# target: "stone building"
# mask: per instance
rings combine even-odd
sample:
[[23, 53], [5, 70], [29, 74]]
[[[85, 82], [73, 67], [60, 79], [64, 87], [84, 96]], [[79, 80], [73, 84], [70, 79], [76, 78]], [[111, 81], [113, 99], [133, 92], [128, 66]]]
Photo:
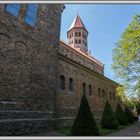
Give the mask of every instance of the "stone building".
[[68, 37], [68, 43], [59, 40], [60, 34], [61, 14], [64, 8], [64, 4], [0, 4], [0, 135], [19, 135], [27, 133], [37, 132], [60, 127], [71, 125], [77, 112], [82, 94], [86, 94], [93, 112], [98, 120], [100, 120], [106, 99], [108, 99], [114, 110], [118, 101], [115, 90], [118, 84], [104, 76], [104, 65], [88, 53], [88, 41], [87, 43], [88, 32], [78, 14], [67, 33]]
[[62, 41], [61, 39], [59, 49], [58, 80], [57, 84], [58, 83], [57, 87], [58, 89], [56, 95], [56, 103], [57, 115], [61, 118], [63, 118], [65, 123], [62, 124], [68, 125], [68, 121], [71, 125], [71, 121], [74, 119], [77, 112], [80, 104], [81, 96], [84, 94], [86, 94], [92, 111], [97, 121], [100, 121], [102, 116], [103, 110], [107, 99], [109, 101], [111, 105], [113, 110], [115, 111], [117, 105], [120, 100], [118, 96], [116, 94], [116, 88], [120, 85], [104, 76], [104, 64], [102, 63], [90, 54], [90, 51], [88, 51], [88, 44], [87, 40], [88, 36], [88, 32], [79, 16], [77, 15], [74, 20], [70, 28], [67, 33], [68, 42]]

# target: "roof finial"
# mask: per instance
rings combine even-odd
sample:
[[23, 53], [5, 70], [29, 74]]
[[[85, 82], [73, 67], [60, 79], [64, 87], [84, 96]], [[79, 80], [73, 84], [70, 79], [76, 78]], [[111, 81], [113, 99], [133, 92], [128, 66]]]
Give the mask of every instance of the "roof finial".
[[77, 12], [77, 17], [78, 15], [78, 10]]

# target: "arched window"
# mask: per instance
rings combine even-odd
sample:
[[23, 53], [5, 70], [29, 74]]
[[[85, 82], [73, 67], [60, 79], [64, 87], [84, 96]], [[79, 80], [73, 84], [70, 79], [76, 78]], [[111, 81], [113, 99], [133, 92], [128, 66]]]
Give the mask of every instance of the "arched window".
[[6, 11], [7, 11], [13, 15], [17, 17], [18, 17], [21, 6], [21, 4], [7, 4], [6, 7]]
[[109, 97], [111, 101], [112, 99], [112, 94], [113, 93], [109, 92]]
[[114, 101], [115, 99], [115, 94], [113, 93], [112, 92], [113, 96]]
[[103, 88], [102, 93], [102, 97], [105, 98], [105, 90]]
[[83, 83], [83, 93], [85, 96], [86, 92], [86, 85], [87, 84]]
[[72, 78], [70, 78], [69, 81], [69, 91], [73, 92], [74, 90], [74, 83]]
[[81, 40], [79, 40], [79, 44], [81, 44]]
[[98, 88], [98, 96], [101, 97], [100, 92], [101, 92], [100, 88]]
[[79, 34], [79, 37], [81, 37], [81, 32], [77, 33]]
[[77, 36], [77, 32], [75, 32], [75, 36]]
[[84, 38], [86, 39], [86, 34], [84, 34]]
[[28, 5], [25, 18], [25, 22], [30, 25], [33, 26], [35, 26], [36, 19], [37, 17], [37, 13], [38, 5], [36, 4], [28, 4]]
[[75, 41], [75, 44], [77, 44], [77, 38]]
[[65, 77], [62, 75], [61, 74], [59, 81], [59, 87], [61, 90], [65, 90]]
[[92, 86], [90, 84], [88, 88], [89, 88], [89, 96], [93, 95], [92, 94]]
[[87, 42], [85, 42], [85, 46], [87, 46]]

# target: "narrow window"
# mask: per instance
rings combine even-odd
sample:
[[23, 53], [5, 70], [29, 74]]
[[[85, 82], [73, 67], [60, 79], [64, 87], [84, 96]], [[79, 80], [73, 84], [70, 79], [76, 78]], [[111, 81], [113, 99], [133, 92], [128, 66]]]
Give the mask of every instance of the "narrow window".
[[83, 83], [83, 93], [85, 96], [86, 92], [86, 85], [87, 84]]
[[79, 37], [81, 37], [81, 32], [79, 32]]
[[37, 13], [38, 5], [36, 4], [28, 4], [28, 7], [26, 12], [25, 21], [26, 23], [32, 26], [35, 26], [36, 19], [37, 17]]
[[92, 87], [93, 86], [89, 85], [89, 96], [93, 95], [92, 94]]
[[73, 92], [74, 90], [74, 83], [72, 78], [70, 78], [69, 81], [69, 91]]
[[77, 44], [77, 38], [75, 41], [75, 44]]
[[103, 88], [102, 93], [102, 97], [105, 98], [105, 90]]
[[109, 94], [110, 100], [112, 100], [112, 95], [110, 91]]
[[81, 40], [79, 40], [79, 44], [81, 44]]
[[86, 35], [84, 33], [84, 37], [86, 40]]
[[6, 11], [7, 11], [13, 15], [17, 17], [18, 17], [21, 6], [21, 4], [7, 4], [6, 7]]
[[65, 77], [62, 75], [61, 74], [59, 81], [59, 87], [61, 90], [65, 90]]
[[113, 98], [115, 101], [115, 94], [113, 92]]
[[75, 36], [77, 37], [77, 32], [75, 32]]
[[87, 42], [85, 42], [85, 46], [87, 46]]
[[98, 90], [98, 96], [101, 97], [100, 92], [101, 92], [99, 87]]

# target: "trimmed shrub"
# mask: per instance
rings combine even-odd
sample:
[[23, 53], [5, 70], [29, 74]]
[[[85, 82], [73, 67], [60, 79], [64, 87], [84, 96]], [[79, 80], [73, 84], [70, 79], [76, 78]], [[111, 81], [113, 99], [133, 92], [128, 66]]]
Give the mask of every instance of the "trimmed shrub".
[[133, 123], [135, 121], [135, 117], [132, 111], [127, 107], [125, 107], [125, 113], [127, 117], [129, 123]]
[[107, 101], [105, 105], [104, 111], [102, 117], [101, 124], [103, 128], [112, 129], [116, 129], [119, 125], [119, 123], [110, 105], [108, 101]]
[[99, 132], [95, 121], [92, 115], [92, 113], [89, 106], [88, 102], [85, 95], [83, 95], [81, 99], [81, 102], [80, 106], [79, 111], [73, 124], [71, 131], [71, 135], [74, 136], [98, 136], [99, 134]]
[[128, 123], [127, 117], [121, 106], [118, 104], [115, 115], [116, 115], [116, 116], [118, 120], [120, 125], [127, 125]]

